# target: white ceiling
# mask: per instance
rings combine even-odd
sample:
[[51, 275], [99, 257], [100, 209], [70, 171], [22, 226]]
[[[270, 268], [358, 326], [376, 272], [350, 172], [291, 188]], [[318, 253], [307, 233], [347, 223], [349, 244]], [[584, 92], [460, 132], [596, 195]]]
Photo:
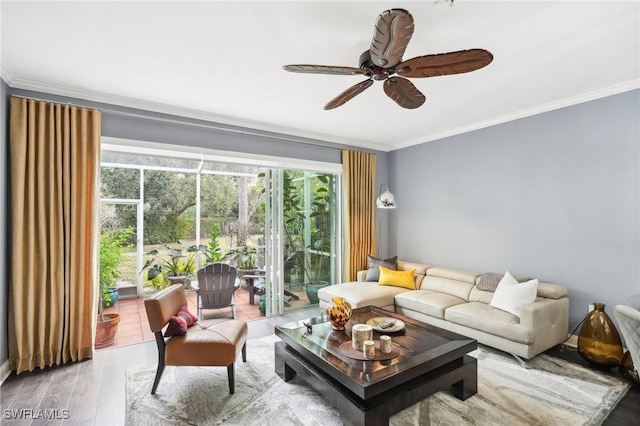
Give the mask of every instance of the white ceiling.
[[[494, 1], [488, 2], [457, 0], [451, 5], [443, 1], [362, 1], [108, 2], [1, 2], [2, 77], [10, 86], [178, 114], [259, 129], [389, 151], [640, 87], [640, 1]], [[493, 53], [494, 61], [483, 69], [466, 74], [411, 80], [428, 97], [425, 105], [415, 110], [405, 110], [386, 97], [380, 81], [338, 109], [324, 112], [324, 104], [364, 77], [285, 73], [282, 65], [300, 63], [358, 66], [359, 55], [370, 46], [375, 18], [384, 10], [400, 6], [412, 12], [416, 29], [403, 58], [481, 47]]]

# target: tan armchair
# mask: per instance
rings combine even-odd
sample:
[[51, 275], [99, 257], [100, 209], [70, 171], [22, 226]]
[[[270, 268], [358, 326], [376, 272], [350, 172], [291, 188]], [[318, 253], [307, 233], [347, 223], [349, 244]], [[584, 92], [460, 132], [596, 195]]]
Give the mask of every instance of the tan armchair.
[[232, 395], [235, 389], [234, 364], [240, 352], [244, 363], [246, 361], [246, 341], [248, 328], [245, 321], [232, 319], [223, 321], [217, 320], [205, 320], [199, 321], [189, 327], [185, 335], [165, 338], [162, 331], [172, 317], [183, 307], [188, 305], [184, 287], [178, 283], [159, 292], [145, 300], [145, 307], [151, 330], [154, 332], [158, 349], [158, 367], [151, 393], [155, 393], [162, 374], [166, 365], [181, 366], [226, 366], [228, 371], [229, 390]]

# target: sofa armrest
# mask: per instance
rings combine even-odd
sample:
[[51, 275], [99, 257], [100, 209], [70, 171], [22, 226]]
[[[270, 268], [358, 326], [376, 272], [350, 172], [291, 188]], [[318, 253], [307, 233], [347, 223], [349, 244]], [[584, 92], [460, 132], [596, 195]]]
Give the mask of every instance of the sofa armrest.
[[368, 270], [361, 270], [357, 272], [356, 281], [360, 282], [364, 282], [365, 281]]
[[521, 308], [520, 324], [525, 327], [535, 330], [535, 343], [536, 353], [546, 350], [564, 341], [568, 337], [569, 317], [569, 299], [565, 297], [557, 299], [547, 299], [539, 300], [533, 303], [524, 305]]

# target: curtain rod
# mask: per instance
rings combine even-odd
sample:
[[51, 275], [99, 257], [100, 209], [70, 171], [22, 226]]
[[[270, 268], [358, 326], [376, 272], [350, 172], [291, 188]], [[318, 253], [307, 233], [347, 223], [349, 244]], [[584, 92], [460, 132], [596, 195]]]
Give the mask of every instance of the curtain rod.
[[136, 118], [158, 121], [167, 123], [185, 125], [195, 127], [204, 128], [238, 134], [245, 136], [253, 136], [271, 139], [281, 140], [289, 142], [299, 143], [327, 148], [340, 149], [342, 148], [329, 146], [319, 142], [315, 142], [297, 139], [274, 135], [270, 135], [244, 129], [232, 129], [211, 124], [206, 124], [196, 123], [189, 121], [150, 116], [142, 114], [121, 111], [104, 108], [99, 108], [88, 106], [75, 104], [70, 102], [63, 102], [20, 95], [10, 95], [13, 97], [37, 101], [47, 102], [61, 104], [65, 104], [77, 107], [98, 110], [104, 113]]

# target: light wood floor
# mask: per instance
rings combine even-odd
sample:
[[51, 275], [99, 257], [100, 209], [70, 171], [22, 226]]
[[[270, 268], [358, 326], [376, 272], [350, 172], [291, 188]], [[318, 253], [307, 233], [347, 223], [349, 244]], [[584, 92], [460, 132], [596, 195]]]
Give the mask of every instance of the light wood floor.
[[[133, 365], [157, 363], [157, 349], [153, 340], [145, 342], [109, 348], [96, 352], [94, 359], [16, 376], [12, 374], [0, 387], [0, 405], [2, 410], [1, 425], [39, 425], [44, 424], [63, 425], [123, 425], [125, 420], [125, 371]], [[248, 321], [249, 331], [249, 338], [258, 338], [272, 334], [274, 326], [290, 321], [294, 321], [318, 315], [317, 305], [308, 308], [291, 311], [279, 317]], [[606, 420], [604, 425], [627, 425], [636, 424], [640, 415], [640, 388], [636, 387], [631, 389]], [[46, 410], [62, 418], [45, 421], [41, 420], [11, 420], [12, 410], [29, 409], [35, 415], [38, 409]], [[572, 349], [561, 349], [557, 347], [547, 352], [552, 355], [581, 364], [587, 363]], [[611, 370], [610, 374], [617, 374], [615, 370]]]

